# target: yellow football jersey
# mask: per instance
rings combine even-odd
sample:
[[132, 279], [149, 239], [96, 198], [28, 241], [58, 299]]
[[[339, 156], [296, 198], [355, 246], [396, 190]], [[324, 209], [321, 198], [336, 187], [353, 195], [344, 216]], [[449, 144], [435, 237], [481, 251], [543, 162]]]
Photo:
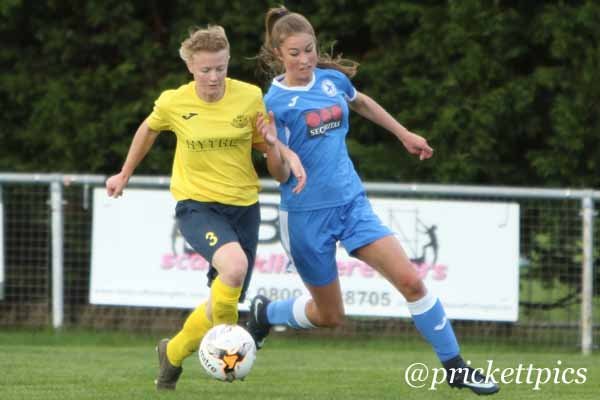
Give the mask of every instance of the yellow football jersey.
[[194, 81], [173, 90], [165, 90], [156, 101], [153, 111], [146, 120], [149, 127], [155, 131], [169, 130], [175, 133], [177, 138], [171, 181], [171, 191], [176, 200], [190, 199], [206, 202], [218, 202], [224, 204], [246, 206], [258, 201], [259, 181], [250, 156], [253, 143], [262, 143], [263, 139], [256, 130], [255, 123], [258, 111], [266, 115], [261, 89], [256, 86], [226, 77], [225, 94], [219, 101], [211, 103], [205, 102], [197, 96]]

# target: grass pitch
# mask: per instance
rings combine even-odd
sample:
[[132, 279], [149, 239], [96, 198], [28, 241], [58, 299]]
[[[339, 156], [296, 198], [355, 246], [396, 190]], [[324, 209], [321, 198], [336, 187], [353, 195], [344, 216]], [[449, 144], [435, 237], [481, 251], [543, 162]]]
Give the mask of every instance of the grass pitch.
[[[439, 385], [436, 390], [428, 390], [431, 382], [423, 389], [412, 388], [405, 382], [405, 372], [412, 363], [423, 363], [433, 368], [440, 366], [432, 351], [422, 342], [406, 343], [402, 339], [365, 339], [283, 338], [273, 335], [263, 350], [259, 351], [253, 370], [244, 382], [222, 383], [208, 378], [194, 355], [184, 362], [184, 372], [175, 393], [156, 393], [153, 383], [158, 367], [154, 347], [158, 337], [125, 335], [121, 333], [0, 331], [0, 400], [160, 399], [212, 399], [287, 399], [463, 399], [477, 397], [466, 390], [452, 390], [445, 384]], [[490, 358], [497, 368], [517, 368], [519, 364], [532, 364], [538, 368], [586, 368], [586, 382], [582, 384], [547, 383], [535, 391], [532, 384], [505, 384], [493, 399], [597, 399], [600, 392], [600, 355], [585, 357], [577, 353], [538, 351], [530, 347], [495, 347], [491, 352], [476, 345], [463, 345], [463, 356], [475, 366], [484, 366]]]

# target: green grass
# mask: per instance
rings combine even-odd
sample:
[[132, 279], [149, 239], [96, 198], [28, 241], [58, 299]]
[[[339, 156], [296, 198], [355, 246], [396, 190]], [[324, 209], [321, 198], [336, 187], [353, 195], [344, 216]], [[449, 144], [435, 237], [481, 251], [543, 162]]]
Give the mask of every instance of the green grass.
[[[108, 333], [62, 332], [0, 331], [0, 400], [105, 399], [316, 399], [452, 399], [477, 398], [465, 391], [452, 390], [444, 384], [434, 391], [410, 388], [404, 381], [405, 370], [411, 363], [420, 362], [432, 367], [438, 367], [434, 354], [421, 342], [405, 344], [403, 338], [359, 340], [355, 339], [291, 338], [271, 337], [265, 349], [260, 351], [253, 369], [245, 382], [223, 383], [207, 379], [195, 355], [184, 362], [184, 372], [175, 393], [156, 393], [153, 384], [157, 364], [154, 349], [155, 337]], [[494, 367], [515, 369], [520, 363], [543, 367], [555, 368], [557, 360], [562, 360], [562, 368], [587, 368], [587, 382], [581, 385], [546, 384], [538, 391], [531, 390], [533, 385], [504, 384], [496, 399], [597, 399], [600, 392], [600, 356], [585, 357], [573, 352], [539, 352], [531, 347], [495, 346], [492, 355], [480, 345], [463, 346], [463, 355], [477, 366], [483, 366], [489, 358], [494, 360]]]

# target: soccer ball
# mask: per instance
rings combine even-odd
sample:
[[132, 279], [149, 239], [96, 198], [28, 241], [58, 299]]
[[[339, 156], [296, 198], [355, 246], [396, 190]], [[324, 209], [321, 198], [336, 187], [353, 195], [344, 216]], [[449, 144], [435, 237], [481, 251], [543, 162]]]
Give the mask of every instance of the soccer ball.
[[251, 335], [243, 328], [237, 325], [233, 325], [221, 324], [214, 327], [209, 330], [204, 337], [200, 345], [198, 353], [200, 362], [208, 374], [210, 376], [218, 380], [231, 382], [237, 379], [243, 379], [250, 371], [255, 360], [256, 354], [256, 348], [255, 343]]

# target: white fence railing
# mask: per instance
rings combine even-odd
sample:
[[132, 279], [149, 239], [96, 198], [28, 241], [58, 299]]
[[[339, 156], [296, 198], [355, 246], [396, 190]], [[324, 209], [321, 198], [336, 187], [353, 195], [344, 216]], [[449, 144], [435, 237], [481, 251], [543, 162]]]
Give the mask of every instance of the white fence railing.
[[[525, 203], [530, 212], [523, 216], [521, 252], [524, 266], [530, 265], [532, 261], [545, 268], [558, 271], [553, 278], [566, 280], [576, 293], [579, 299], [578, 321], [579, 343], [583, 354], [589, 354], [593, 349], [595, 326], [593, 317], [594, 283], [597, 274], [594, 270], [594, 257], [598, 257], [597, 240], [593, 235], [596, 216], [595, 204], [600, 198], [600, 192], [591, 190], [554, 189], [417, 184], [365, 183], [369, 195], [386, 197], [484, 199], [508, 199]], [[12, 200], [4, 187], [21, 188], [33, 185], [37, 187], [47, 187], [50, 226], [49, 233], [50, 262], [48, 267], [51, 278], [51, 319], [53, 328], [61, 328], [65, 323], [65, 222], [65, 191], [80, 187], [83, 194], [80, 200], [83, 208], [89, 207], [89, 188], [103, 186], [106, 177], [97, 175], [35, 174], [0, 173], [0, 206], [4, 205], [4, 226], [12, 218], [21, 217], [8, 215], [7, 207]], [[550, 235], [545, 230], [560, 230], [562, 223], [570, 226], [564, 237], [556, 238], [550, 243], [567, 243], [565, 249], [573, 253], [567, 261], [543, 261], [537, 250], [528, 250], [538, 241], [545, 252], [552, 252], [547, 248]], [[169, 177], [134, 176], [131, 180], [128, 187], [167, 188], [169, 184]], [[525, 325], [545, 327], [565, 325], [572, 327], [576, 322], [553, 316], [548, 320], [536, 316], [526, 319]], [[530, 292], [526, 291], [523, 304], [535, 304], [535, 285], [529, 282]], [[270, 180], [261, 181], [264, 191], [277, 191], [277, 183]], [[565, 266], [578, 259], [580, 271], [575, 274]], [[5, 253], [11, 250], [2, 237], [0, 248]], [[10, 276], [4, 275], [4, 286], [11, 286]], [[10, 291], [0, 286], [0, 293], [8, 297]], [[548, 201], [547, 205], [529, 204], [539, 200]], [[536, 308], [531, 306], [527, 314], [535, 314]], [[550, 309], [552, 301], [538, 310]], [[549, 214], [547, 219], [539, 216], [545, 213]], [[578, 277], [580, 281], [574, 283], [572, 277]], [[553, 221], [547, 227], [544, 221]], [[574, 215], [573, 209], [578, 210], [578, 215]], [[6, 264], [10, 257], [3, 257]], [[3, 301], [0, 295], [0, 306]], [[578, 227], [575, 219], [579, 219]], [[561, 297], [559, 292], [555, 297]]]

